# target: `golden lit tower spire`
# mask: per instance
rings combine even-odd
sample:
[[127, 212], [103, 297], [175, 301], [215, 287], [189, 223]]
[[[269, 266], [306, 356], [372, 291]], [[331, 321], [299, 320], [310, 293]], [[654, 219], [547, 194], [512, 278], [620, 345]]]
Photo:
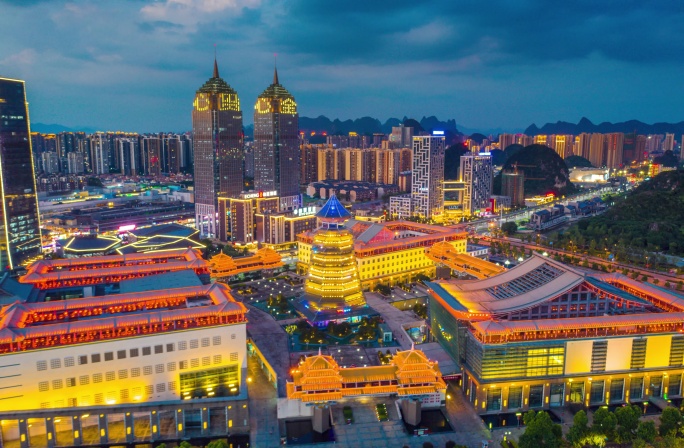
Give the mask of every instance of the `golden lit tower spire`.
[[277, 70], [277, 54], [275, 54], [274, 57], [274, 71], [273, 84], [275, 85], [279, 85], [279, 82]]

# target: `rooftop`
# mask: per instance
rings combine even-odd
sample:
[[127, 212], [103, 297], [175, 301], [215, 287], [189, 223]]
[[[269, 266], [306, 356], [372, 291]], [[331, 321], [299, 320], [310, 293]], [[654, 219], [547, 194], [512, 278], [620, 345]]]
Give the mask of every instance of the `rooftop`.
[[342, 221], [351, 218], [351, 213], [342, 205], [334, 194], [333, 194], [315, 216], [324, 220]]

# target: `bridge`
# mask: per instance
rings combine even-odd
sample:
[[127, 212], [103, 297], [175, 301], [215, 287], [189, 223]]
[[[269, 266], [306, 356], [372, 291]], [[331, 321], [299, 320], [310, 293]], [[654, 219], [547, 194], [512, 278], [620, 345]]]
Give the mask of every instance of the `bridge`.
[[455, 247], [446, 242], [440, 242], [425, 250], [426, 256], [436, 263], [445, 265], [453, 270], [467, 273], [479, 279], [483, 279], [504, 272], [504, 268], [488, 261], [484, 260], [462, 253], [458, 253]]

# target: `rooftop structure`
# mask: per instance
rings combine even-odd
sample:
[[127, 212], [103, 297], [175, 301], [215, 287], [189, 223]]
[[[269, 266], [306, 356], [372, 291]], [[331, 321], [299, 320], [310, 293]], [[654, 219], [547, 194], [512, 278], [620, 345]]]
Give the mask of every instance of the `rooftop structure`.
[[209, 268], [208, 264], [196, 249], [184, 249], [150, 254], [140, 253], [71, 259], [43, 260], [32, 264], [28, 269], [27, 274], [20, 278], [20, 282], [31, 284], [41, 289], [47, 289], [63, 287], [94, 285], [119, 282], [124, 280], [162, 273], [191, 269], [199, 275], [209, 275]]
[[446, 387], [437, 363], [429, 360], [423, 352], [412, 347], [409, 351], [397, 351], [388, 365], [350, 368], [341, 368], [332, 356], [320, 354], [308, 357], [292, 373], [293, 382], [287, 382], [287, 398], [300, 400], [305, 403], [317, 403], [340, 400], [344, 397], [382, 395], [396, 394], [403, 398], [438, 394], [443, 398]]
[[575, 403], [585, 406], [612, 404], [681, 396], [684, 365], [684, 296], [676, 292], [618, 274], [589, 274], [546, 257], [535, 255], [513, 268], [488, 278], [474, 281], [444, 281], [428, 282], [430, 297], [430, 324], [434, 335], [464, 371], [464, 390], [480, 413], [516, 412]]
[[257, 270], [274, 269], [284, 266], [281, 256], [275, 250], [268, 248], [261, 248], [252, 256], [234, 258], [222, 253], [215, 255], [209, 262], [209, 269], [211, 273], [211, 277], [215, 279], [226, 279], [238, 274]]

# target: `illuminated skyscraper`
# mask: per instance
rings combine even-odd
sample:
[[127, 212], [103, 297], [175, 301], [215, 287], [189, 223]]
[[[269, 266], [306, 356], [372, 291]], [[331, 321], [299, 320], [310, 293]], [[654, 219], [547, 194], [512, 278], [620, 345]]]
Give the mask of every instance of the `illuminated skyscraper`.
[[482, 153], [478, 155], [465, 155], [460, 157], [460, 168], [459, 172], [461, 180], [465, 185], [465, 189], [463, 197], [463, 214], [467, 216], [483, 212], [489, 205], [492, 192], [493, 178], [493, 168], [490, 154]]
[[0, 212], [0, 260], [2, 268], [13, 268], [40, 254], [41, 250], [40, 227], [34, 167], [31, 145], [30, 123], [24, 81], [0, 78], [0, 198], [2, 205]]
[[300, 174], [299, 158], [300, 154], [297, 105], [294, 98], [279, 82], [276, 68], [272, 84], [259, 96], [255, 105], [254, 118], [254, 189], [260, 191], [278, 191], [281, 196], [290, 196], [299, 194]]
[[445, 138], [442, 131], [434, 131], [432, 136], [413, 136], [413, 155], [411, 203], [412, 215], [429, 219], [441, 219], [444, 208], [444, 194], [443, 190], [445, 147]]
[[194, 180], [196, 224], [202, 236], [216, 236], [218, 227], [218, 197], [237, 197], [243, 190], [243, 123], [239, 100], [237, 92], [220, 77], [217, 64], [215, 59], [212, 77], [197, 91], [194, 99], [192, 116], [194, 155]]

